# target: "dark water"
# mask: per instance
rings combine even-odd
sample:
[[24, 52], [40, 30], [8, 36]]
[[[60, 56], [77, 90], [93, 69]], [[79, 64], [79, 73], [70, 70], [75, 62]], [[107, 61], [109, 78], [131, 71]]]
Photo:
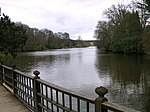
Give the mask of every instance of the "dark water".
[[30, 75], [32, 75], [33, 70], [39, 70], [41, 73], [41, 78], [45, 80], [58, 85], [87, 95], [96, 96], [95, 92], [95, 88], [99, 86], [103, 86], [109, 89], [109, 93], [106, 96], [110, 101], [132, 108], [139, 110], [143, 112], [150, 112], [150, 60], [144, 57], [146, 56], [136, 55], [112, 54], [104, 54], [102, 53], [94, 47], [87, 48], [78, 48], [64, 49], [45, 51], [38, 52], [20, 53], [16, 61], [17, 67], [22, 71]]

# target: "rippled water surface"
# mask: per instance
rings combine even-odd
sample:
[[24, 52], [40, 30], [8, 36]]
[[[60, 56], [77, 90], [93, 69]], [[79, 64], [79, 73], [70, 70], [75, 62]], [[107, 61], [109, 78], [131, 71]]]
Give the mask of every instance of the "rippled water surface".
[[99, 51], [96, 47], [90, 47], [86, 48], [76, 48], [64, 49], [52, 50], [36, 52], [20, 53], [16, 60], [17, 67], [22, 71], [30, 75], [32, 75], [33, 70], [38, 70], [41, 72], [40, 77], [47, 81], [58, 85], [87, 95], [96, 96], [95, 92], [95, 88], [99, 86], [103, 86], [109, 89], [109, 93], [106, 96], [110, 101], [139, 110], [143, 112], [150, 112], [150, 60], [144, 57], [146, 56], [136, 55], [112, 54], [104, 54]]

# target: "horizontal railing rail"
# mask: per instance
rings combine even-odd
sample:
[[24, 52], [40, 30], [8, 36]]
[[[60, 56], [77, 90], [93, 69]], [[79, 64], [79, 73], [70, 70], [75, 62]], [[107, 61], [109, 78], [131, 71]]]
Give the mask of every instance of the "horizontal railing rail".
[[23, 73], [19, 71], [14, 68], [11, 68], [1, 64], [0, 67], [0, 80], [2, 85], [6, 87], [9, 91], [11, 91], [13, 95], [21, 101], [30, 111], [35, 112], [138, 112], [138, 111], [113, 103], [107, 100], [104, 96], [108, 91], [109, 90], [101, 86], [96, 88], [95, 91], [98, 95], [98, 98], [86, 96], [67, 89], [61, 87], [43, 80], [39, 77], [40, 72], [36, 71], [32, 73], [36, 76], [30, 76]]
[[109, 102], [111, 101], [107, 101], [102, 103], [102, 107], [108, 110], [115, 112], [139, 112], [136, 110], [132, 109], [119, 105], [115, 103]]
[[[37, 93], [40, 97], [42, 101], [43, 102], [39, 105], [42, 107], [45, 107], [44, 111], [45, 110], [50, 110], [58, 112], [61, 111], [69, 111], [80, 112], [84, 111], [88, 112], [92, 112], [96, 111], [94, 110], [95, 99], [93, 98], [88, 97], [84, 95], [79, 94], [67, 89], [62, 88], [56, 85], [52, 84], [40, 79], [37, 80], [37, 81], [40, 85], [41, 89], [40, 93]], [[50, 95], [47, 94], [50, 93]], [[55, 109], [53, 108], [56, 107]], [[44, 101], [45, 99], [45, 103]]]

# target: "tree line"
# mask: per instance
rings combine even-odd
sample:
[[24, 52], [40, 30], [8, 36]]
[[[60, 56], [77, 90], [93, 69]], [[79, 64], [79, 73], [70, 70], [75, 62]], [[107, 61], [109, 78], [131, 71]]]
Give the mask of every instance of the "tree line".
[[74, 47], [86, 47], [91, 45], [87, 42], [80, 40], [82, 39], [74, 40], [70, 39], [70, 37], [69, 33], [65, 32], [63, 33], [61, 32], [55, 33], [52, 31], [48, 29], [42, 29], [40, 30], [36, 28], [31, 28], [27, 25], [20, 22], [12, 22], [8, 15], [3, 14], [0, 19], [0, 55], [5, 54], [5, 55], [10, 54], [14, 59], [16, 56], [16, 52], [21, 51], [19, 52], [26, 51], [33, 51], [51, 49], [69, 48]]
[[[35, 51], [39, 50], [54, 49], [68, 48], [77, 47], [85, 47], [89, 46], [89, 43], [85, 42], [81, 40], [74, 40], [70, 39], [70, 34], [66, 32], [63, 33], [63, 32], [54, 33], [54, 32], [48, 29], [42, 29], [40, 30], [36, 28], [31, 28], [27, 25], [23, 25], [23, 26], [26, 30], [26, 33], [28, 38], [25, 45], [21, 50], [24, 51]], [[23, 24], [20, 23], [16, 23], [21, 25]]]
[[142, 1], [144, 2], [132, 2], [132, 4], [128, 5], [119, 4], [117, 5], [111, 5], [113, 6], [109, 8], [104, 11], [104, 15], [106, 18], [106, 20], [104, 21], [98, 21], [98, 23], [95, 30], [95, 36], [98, 40], [97, 47], [106, 51], [108, 51], [118, 53], [150, 53], [150, 28], [150, 2], [147, 0]]

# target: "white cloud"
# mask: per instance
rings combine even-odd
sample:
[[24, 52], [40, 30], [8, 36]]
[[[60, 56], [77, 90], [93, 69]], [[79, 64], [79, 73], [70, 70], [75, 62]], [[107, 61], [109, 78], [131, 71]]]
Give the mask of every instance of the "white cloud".
[[93, 36], [94, 30], [98, 20], [102, 19], [102, 14], [103, 10], [108, 8], [109, 7], [113, 4], [115, 4], [119, 3], [123, 1], [127, 3], [128, 1], [128, 4], [131, 0], [81, 0], [5, 0], [1, 2], [1, 6], [2, 12], [8, 15], [12, 18], [12, 21], [16, 21], [14, 22], [20, 21], [25, 24], [29, 25], [31, 27], [35, 27], [40, 29], [45, 28], [49, 29], [55, 32], [60, 32], [58, 31], [64, 32], [68, 32], [71, 36], [72, 38], [76, 38], [80, 35], [83, 39], [93, 39]]

